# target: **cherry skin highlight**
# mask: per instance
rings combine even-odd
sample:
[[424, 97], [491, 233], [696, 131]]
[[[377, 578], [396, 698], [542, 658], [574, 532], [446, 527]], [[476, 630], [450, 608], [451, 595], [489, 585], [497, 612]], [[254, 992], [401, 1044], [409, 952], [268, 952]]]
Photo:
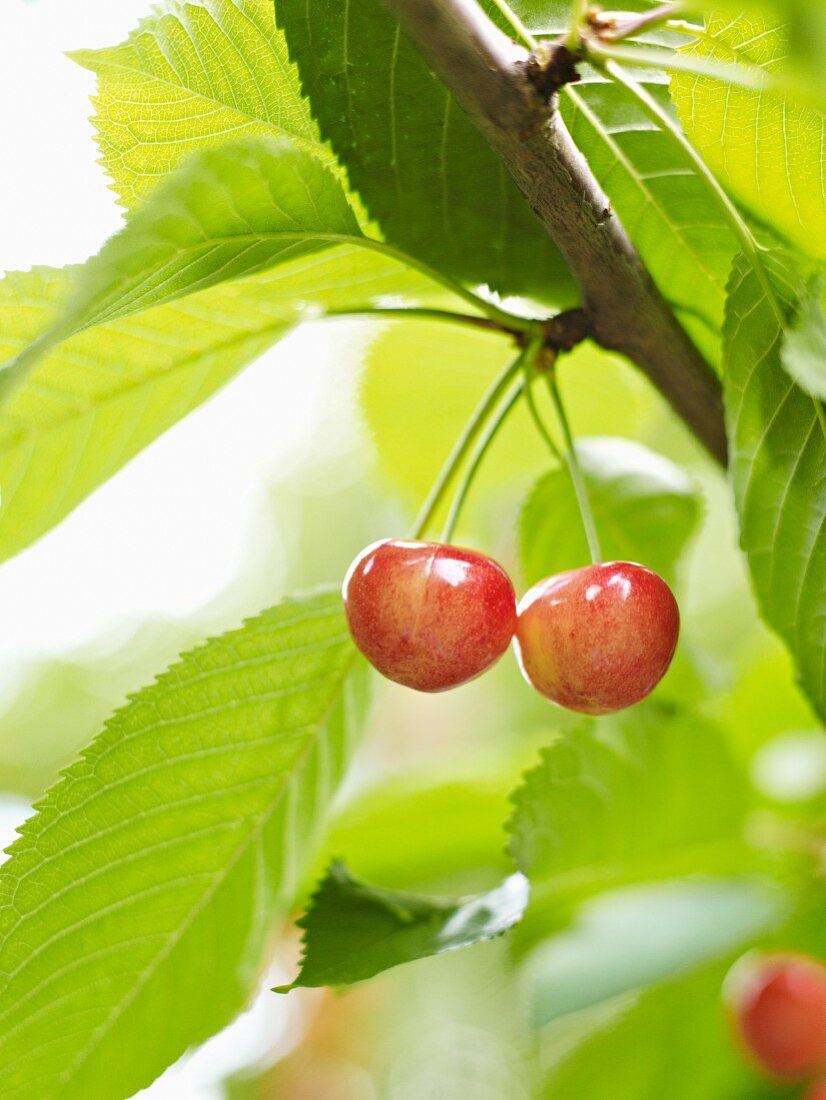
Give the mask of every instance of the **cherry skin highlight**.
[[422, 692], [440, 692], [472, 680], [492, 666], [509, 647], [516, 625], [516, 598], [508, 575], [494, 560], [473, 551], [433, 542], [386, 540], [367, 547], [351, 565], [343, 586], [345, 609], [353, 641], [374, 667], [387, 678]]
[[[799, 1078], [826, 1067], [826, 967], [814, 959], [798, 954], [779, 954], [766, 957], [753, 963], [746, 962], [735, 972], [731, 999], [734, 1021], [744, 1046], [763, 1069], [778, 1077]], [[821, 1093], [813, 1093], [826, 1097], [826, 1089], [821, 1083]]]
[[564, 572], [539, 582], [521, 600], [515, 642], [518, 660], [526, 679], [544, 696], [563, 707], [586, 714], [603, 715], [629, 707], [648, 695], [667, 672], [675, 650], [679, 632], [679, 608], [670, 588], [659, 575], [635, 563], [609, 562]]

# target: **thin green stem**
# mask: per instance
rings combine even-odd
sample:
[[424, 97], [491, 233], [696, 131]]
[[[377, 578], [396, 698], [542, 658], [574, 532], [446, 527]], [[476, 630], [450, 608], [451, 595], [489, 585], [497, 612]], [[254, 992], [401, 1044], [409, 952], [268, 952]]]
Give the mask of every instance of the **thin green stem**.
[[564, 463], [564, 458], [547, 428], [539, 412], [533, 393], [533, 383], [538, 376], [533, 364], [530, 364], [526, 371], [527, 375], [525, 393], [527, 407], [538, 433], [548, 447], [554, 460]]
[[518, 380], [489, 421], [486, 429], [479, 439], [453, 501], [443, 529], [442, 541], [450, 542], [452, 538], [463, 506], [477, 475], [481, 463], [502, 426], [525, 388], [526, 380], [532, 369], [543, 344], [543, 337], [538, 332], [506, 370], [507, 377], [512, 378], [520, 372], [524, 372], [524, 376]]
[[495, 5], [516, 33], [523, 41], [526, 46], [533, 51], [537, 46], [537, 41], [531, 34], [518, 16], [511, 8], [505, 0], [492, 0]]
[[[405, 265], [421, 273], [466, 301], [482, 314], [497, 322], [505, 330], [531, 333], [535, 330], [536, 321], [515, 315], [478, 296], [459, 283], [414, 257], [383, 242], [367, 237], [348, 237], [341, 235], [341, 243], [354, 244], [393, 258]], [[327, 235], [327, 239], [332, 239], [333, 235]]]
[[686, 137], [677, 123], [653, 98], [642, 86], [625, 74], [619, 66], [612, 61], [593, 57], [594, 63], [606, 72], [610, 78], [627, 90], [637, 101], [648, 116], [677, 144], [688, 158], [723, 212], [744, 253], [749, 261], [760, 283], [769, 304], [779, 324], [785, 326], [785, 318], [762, 258], [759, 247], [750, 229], [734, 204], [700, 155]]
[[512, 388], [487, 426], [479, 441], [453, 500], [443, 530], [441, 541], [448, 543], [452, 540], [460, 514], [483, 460], [508, 416], [520, 397], [525, 387], [525, 379], [520, 377]]
[[[502, 333], [504, 330], [501, 324], [489, 318], [433, 308], [411, 307], [381, 307], [373, 308], [365, 307], [363, 308], [353, 308], [333, 309], [319, 312], [316, 317], [310, 314], [310, 319], [323, 320], [327, 318], [357, 318], [364, 317], [374, 319], [406, 319], [440, 321], [465, 325]], [[517, 330], [511, 328], [508, 332], [515, 334]]]
[[676, 15], [689, 10], [688, 5], [676, 0], [672, 3], [667, 3], [637, 16], [630, 16], [626, 19], [617, 22], [615, 26], [609, 26], [601, 31], [601, 36], [604, 40], [617, 41], [634, 35], [650, 27], [669, 22]]
[[568, 29], [563, 39], [563, 45], [570, 51], [575, 53], [581, 48], [582, 33], [587, 21], [590, 4], [589, 0], [573, 0]]
[[425, 534], [444, 499], [457, 472], [471, 451], [480, 433], [497, 408], [521, 366], [521, 355], [500, 373], [483, 397], [448, 456], [414, 523], [412, 538], [419, 539]]
[[547, 377], [550, 391], [566, 444], [565, 458], [579, 508], [592, 560], [596, 564], [603, 560], [599, 539], [589, 496], [577, 455], [573, 436], [555, 376], [555, 372], [550, 372]]

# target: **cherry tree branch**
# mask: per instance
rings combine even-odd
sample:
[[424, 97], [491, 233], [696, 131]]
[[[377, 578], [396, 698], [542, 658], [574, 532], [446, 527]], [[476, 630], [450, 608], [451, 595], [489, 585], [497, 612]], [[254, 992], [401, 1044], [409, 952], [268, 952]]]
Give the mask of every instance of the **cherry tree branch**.
[[544, 64], [508, 39], [490, 20], [475, 0], [385, 0], [386, 4], [499, 156], [571, 269], [581, 289], [589, 336], [602, 347], [625, 354], [645, 373], [716, 459], [725, 464], [727, 452], [720, 383], [660, 294], [585, 159], [575, 145], [555, 105], [555, 90], [573, 75], [573, 60], [562, 46]]

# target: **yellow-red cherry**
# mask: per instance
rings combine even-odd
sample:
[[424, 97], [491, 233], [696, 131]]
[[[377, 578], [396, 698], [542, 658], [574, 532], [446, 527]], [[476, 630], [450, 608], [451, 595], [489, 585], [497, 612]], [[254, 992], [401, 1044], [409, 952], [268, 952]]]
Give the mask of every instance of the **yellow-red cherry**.
[[586, 714], [603, 715], [629, 707], [646, 697], [666, 674], [676, 648], [680, 622], [678, 605], [670, 588], [659, 575], [636, 563], [610, 561], [550, 576], [533, 587], [520, 602], [515, 645], [524, 677], [544, 696], [563, 707]]
[[435, 542], [385, 540], [367, 547], [353, 562], [344, 581], [343, 594], [348, 624], [355, 644], [378, 671], [391, 680], [423, 692], [437, 692], [458, 686], [481, 675], [501, 657], [510, 644], [516, 625], [516, 599], [511, 581], [503, 568], [490, 558], [475, 551]]
[[826, 1068], [826, 966], [809, 956], [793, 953], [781, 953], [741, 962], [733, 976], [730, 1000], [735, 1024], [745, 1048], [763, 1069], [774, 1076], [795, 1079]]

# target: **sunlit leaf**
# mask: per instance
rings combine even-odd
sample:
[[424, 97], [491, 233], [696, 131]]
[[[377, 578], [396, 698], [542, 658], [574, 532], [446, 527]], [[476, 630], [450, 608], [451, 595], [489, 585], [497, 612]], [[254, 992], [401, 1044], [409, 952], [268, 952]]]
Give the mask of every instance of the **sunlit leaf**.
[[281, 32], [275, 26], [273, 0], [204, 0], [198, 3], [178, 3], [172, 0], [144, 19], [123, 44], [105, 49], [76, 51], [72, 58], [98, 75], [95, 123], [102, 161], [123, 203], [131, 206], [189, 152], [251, 136], [288, 137], [325, 162], [332, 163], [332, 154], [321, 141], [303, 96]]
[[[777, 94], [733, 86], [707, 77], [680, 73], [672, 77], [672, 95], [687, 133], [714, 172], [758, 218], [809, 255], [826, 259], [826, 162], [823, 157], [826, 119], [812, 108], [791, 104]], [[771, 72], [783, 65], [789, 51], [787, 26], [772, 13], [757, 11], [736, 14], [723, 10], [710, 12], [706, 21], [707, 32], [685, 47], [686, 52], [699, 59], [708, 56], [725, 61], [740, 61], [760, 66]]]
[[[354, 246], [340, 246], [283, 264], [270, 271], [235, 282], [218, 285], [175, 302], [141, 311], [138, 315], [98, 325], [61, 343], [37, 362], [33, 371], [0, 411], [0, 559], [9, 557], [43, 534], [152, 441], [216, 391], [299, 321], [329, 311], [368, 307], [387, 296], [412, 302], [432, 296], [433, 286], [397, 261]], [[8, 275], [0, 283], [0, 361], [14, 359], [46, 331], [70, 299], [76, 270], [38, 269], [29, 273]]]
[[336, 593], [288, 601], [191, 652], [115, 714], [102, 733], [36, 808], [0, 873], [0, 1068], [5, 1096], [120, 1100], [143, 1087], [187, 1048], [222, 1027], [242, 1008], [259, 977], [273, 920], [293, 892], [353, 746], [364, 687]]

